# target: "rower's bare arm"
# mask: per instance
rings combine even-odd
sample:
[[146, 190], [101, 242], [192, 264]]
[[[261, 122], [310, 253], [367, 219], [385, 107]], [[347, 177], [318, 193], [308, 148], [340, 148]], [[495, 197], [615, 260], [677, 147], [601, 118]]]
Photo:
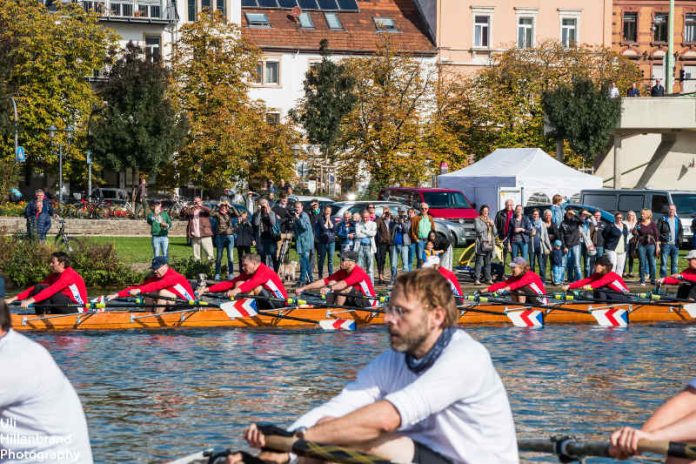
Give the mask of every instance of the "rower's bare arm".
[[401, 418], [396, 408], [389, 401], [381, 400], [360, 408], [344, 416], [328, 421], [319, 423], [303, 432], [306, 440], [346, 446], [359, 444], [375, 440], [397, 430], [401, 422]]
[[348, 286], [345, 280], [342, 280], [337, 282], [332, 286], [332, 290], [335, 292], [339, 292], [347, 288]]
[[302, 291], [309, 290], [313, 290], [320, 289], [324, 287], [325, 287], [324, 281], [323, 279], [319, 279], [306, 285], [303, 287], [301, 287]]
[[6, 299], [5, 298], [5, 303], [9, 305], [10, 304], [11, 304], [17, 300], [16, 296], [13, 296], [13, 297]]
[[[645, 431], [651, 432], [663, 429], [675, 424], [689, 416], [696, 414], [696, 388], [688, 387], [662, 404], [644, 424], [641, 429]], [[696, 440], [696, 422], [693, 422], [694, 434], [691, 441]], [[692, 420], [696, 420], [695, 416]]]

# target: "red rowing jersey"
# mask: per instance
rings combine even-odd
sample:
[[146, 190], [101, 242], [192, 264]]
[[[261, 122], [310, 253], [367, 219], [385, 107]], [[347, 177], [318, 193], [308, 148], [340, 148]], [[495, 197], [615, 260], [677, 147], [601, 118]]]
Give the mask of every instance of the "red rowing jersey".
[[629, 289], [621, 277], [616, 273], [612, 271], [602, 275], [598, 273], [594, 273], [586, 278], [569, 284], [569, 289], [580, 289], [588, 284], [593, 289], [597, 289], [605, 287], [617, 292], [628, 293]]
[[179, 298], [187, 301], [194, 300], [194, 292], [187, 278], [170, 267], [164, 275], [160, 278], [153, 276], [148, 277], [142, 284], [129, 287], [119, 292], [117, 296], [122, 297], [129, 296], [131, 290], [139, 289], [142, 294], [146, 294], [166, 290], [174, 294]]
[[[66, 267], [62, 273], [53, 273], [47, 276], [40, 284], [48, 285], [49, 286], [33, 296], [34, 300], [38, 303], [47, 299], [58, 293], [61, 293], [69, 298], [76, 304], [85, 305], [88, 300], [86, 287], [83, 279], [80, 274], [71, 267]], [[32, 286], [17, 295], [17, 299], [21, 301], [29, 297], [35, 286]]]
[[459, 297], [463, 296], [463, 292], [456, 276], [453, 272], [441, 266], [437, 269], [439, 273], [448, 280], [452, 289], [454, 296]]
[[226, 291], [234, 288], [237, 282], [243, 282], [239, 288], [241, 292], [247, 293], [260, 286], [272, 293], [276, 298], [283, 299], [287, 299], [288, 295], [286, 290], [279, 276], [269, 267], [263, 263], [260, 263], [257, 269], [253, 274], [249, 275], [243, 272], [231, 280], [222, 282], [211, 286], [208, 291], [213, 293]]
[[[543, 297], [546, 292], [544, 284], [540, 277], [534, 272], [530, 270], [519, 276], [511, 276], [506, 281], [493, 284], [486, 289], [487, 292], [493, 292], [504, 288], [509, 287], [511, 291], [517, 290], [525, 288]], [[542, 302], [545, 304], [545, 297]]]
[[696, 283], [696, 270], [690, 268], [686, 268], [679, 274], [682, 279], [671, 277], [666, 277], [663, 283], [667, 285], [679, 285], [685, 281], [693, 283]]
[[325, 285], [332, 281], [336, 282], [345, 281], [346, 285], [354, 289], [364, 296], [373, 297], [370, 301], [371, 306], [377, 306], [378, 302], [372, 282], [368, 274], [360, 267], [356, 265], [350, 273], [342, 269], [332, 274], [323, 280]]

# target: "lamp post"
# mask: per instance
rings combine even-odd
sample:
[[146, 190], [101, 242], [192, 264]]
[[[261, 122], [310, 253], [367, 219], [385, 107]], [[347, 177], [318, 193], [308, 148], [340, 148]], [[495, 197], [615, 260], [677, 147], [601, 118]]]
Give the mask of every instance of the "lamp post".
[[[62, 203], [63, 201], [63, 160], [62, 143], [58, 143], [59, 151], [59, 202]], [[51, 125], [48, 129], [49, 137], [53, 140], [57, 131], [59, 131], [55, 125]], [[71, 137], [75, 129], [70, 125], [64, 129], [60, 130], [67, 133], [68, 141]]]
[[669, 7], [668, 30], [668, 48], [665, 63], [666, 70], [665, 71], [665, 89], [667, 94], [673, 94], [675, 61], [674, 56], [674, 24], [675, 0], [670, 0]]

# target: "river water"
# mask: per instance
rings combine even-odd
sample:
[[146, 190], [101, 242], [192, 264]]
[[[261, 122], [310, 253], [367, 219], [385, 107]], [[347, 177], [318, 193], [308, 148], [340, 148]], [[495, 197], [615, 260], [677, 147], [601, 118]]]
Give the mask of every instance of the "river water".
[[[254, 420], [288, 425], [294, 417], [337, 393], [369, 360], [389, 345], [382, 329], [376, 328], [350, 333], [340, 332], [288, 331], [190, 330], [186, 331], [55, 334], [29, 334], [49, 349], [75, 386], [87, 414], [95, 462], [161, 462], [211, 446], [240, 447], [243, 427]], [[505, 327], [479, 327], [465, 329], [487, 346], [509, 393], [519, 436], [533, 438], [555, 434], [572, 434], [601, 438], [621, 424], [640, 424], [663, 399], [677, 391], [690, 376], [696, 376], [689, 354], [696, 337], [696, 325], [635, 325], [627, 329], [616, 330], [587, 326], [550, 326], [538, 331]], [[523, 461], [553, 461], [548, 458], [523, 456]]]

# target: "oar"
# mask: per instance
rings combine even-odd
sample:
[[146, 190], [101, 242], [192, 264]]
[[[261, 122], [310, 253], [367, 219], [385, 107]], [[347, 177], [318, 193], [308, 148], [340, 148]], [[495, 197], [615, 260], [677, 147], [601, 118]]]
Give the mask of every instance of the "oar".
[[264, 449], [280, 452], [291, 452], [301, 456], [312, 458], [327, 462], [332, 462], [346, 464], [391, 464], [390, 460], [361, 451], [339, 446], [329, 445], [325, 445], [301, 439], [294, 437], [293, 433], [284, 430], [272, 425], [259, 425], [259, 428], [264, 435], [266, 444]]
[[[552, 437], [548, 439], [534, 439], [518, 440], [519, 451], [549, 453], [554, 454], [558, 457], [560, 462], [573, 462], [589, 456], [604, 457], [612, 457], [609, 453], [611, 445], [607, 442], [584, 442], [572, 437]], [[673, 442], [640, 440], [638, 444], [638, 452], [643, 453], [648, 452], [676, 458], [696, 459], [696, 443], [679, 443]]]
[[[337, 295], [342, 296], [358, 296], [362, 298], [372, 300], [376, 300], [382, 303], [388, 301], [389, 297], [387, 296], [371, 296], [357, 295], [352, 293], [336, 292], [329, 292], [329, 294]], [[320, 298], [324, 300], [326, 299], [326, 294], [311, 292], [303, 292], [302, 295], [307, 295], [312, 297], [316, 297]]]

